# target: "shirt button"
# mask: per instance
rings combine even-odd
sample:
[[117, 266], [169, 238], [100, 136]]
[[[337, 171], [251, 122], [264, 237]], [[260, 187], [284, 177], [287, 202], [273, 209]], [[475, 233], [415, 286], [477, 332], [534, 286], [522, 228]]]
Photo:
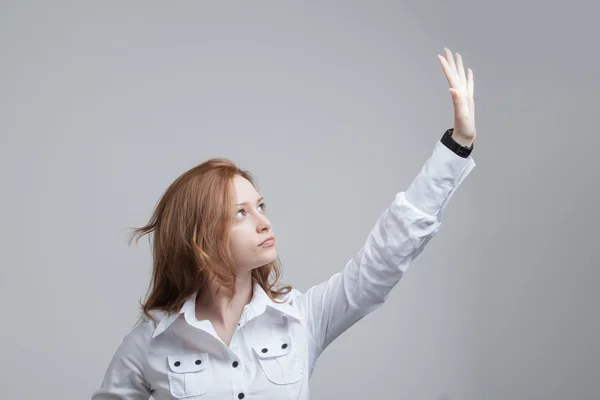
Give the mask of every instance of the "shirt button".
[[287, 348], [288, 345], [285, 343], [283, 344], [282, 344], [281, 348], [283, 349]]
[[233, 368], [238, 368], [236, 367], [240, 364], [236, 361], [235, 360], [232, 364]]
[[202, 361], [200, 360], [196, 360], [195, 363], [196, 365], [200, 365]]
[[243, 399], [245, 397], [244, 393], [239, 393], [238, 395], [238, 399]]
[[267, 353], [268, 351], [268, 349], [267, 348], [263, 348], [261, 351], [263, 352], [261, 353]]

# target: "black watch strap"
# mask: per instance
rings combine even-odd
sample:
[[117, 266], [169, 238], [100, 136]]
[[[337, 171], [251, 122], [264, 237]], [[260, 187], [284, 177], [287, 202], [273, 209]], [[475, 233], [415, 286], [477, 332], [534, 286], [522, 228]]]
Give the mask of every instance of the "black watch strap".
[[470, 147], [466, 147], [456, 142], [451, 136], [454, 129], [450, 127], [444, 134], [441, 139], [442, 144], [443, 144], [452, 151], [456, 154], [461, 157], [466, 158], [470, 155], [474, 147], [472, 143]]

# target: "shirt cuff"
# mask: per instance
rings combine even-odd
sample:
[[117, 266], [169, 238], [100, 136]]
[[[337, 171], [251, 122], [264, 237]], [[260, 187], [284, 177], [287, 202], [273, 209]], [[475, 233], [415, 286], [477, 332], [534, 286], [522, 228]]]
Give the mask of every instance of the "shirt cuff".
[[408, 202], [418, 209], [429, 215], [436, 216], [440, 219], [444, 209], [456, 190], [476, 165], [471, 155], [465, 158], [459, 156], [449, 149], [438, 140], [431, 156], [426, 162], [419, 173], [409, 186], [405, 192], [405, 197]]

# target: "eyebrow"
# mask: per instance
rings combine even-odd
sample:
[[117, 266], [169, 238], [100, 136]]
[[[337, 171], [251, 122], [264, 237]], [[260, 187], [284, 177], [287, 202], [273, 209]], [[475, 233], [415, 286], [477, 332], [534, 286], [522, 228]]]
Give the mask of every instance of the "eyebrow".
[[[264, 198], [262, 197], [260, 198], [256, 201], [257, 204], [264, 200]], [[236, 204], [236, 206], [247, 205], [247, 202], [242, 202], [244, 203]]]

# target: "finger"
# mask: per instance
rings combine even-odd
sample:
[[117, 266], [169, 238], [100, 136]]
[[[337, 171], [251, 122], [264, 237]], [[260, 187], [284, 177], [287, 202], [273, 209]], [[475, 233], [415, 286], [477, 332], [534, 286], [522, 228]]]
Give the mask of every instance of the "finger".
[[473, 72], [470, 68], [468, 69], [467, 84], [468, 92], [471, 98], [474, 98], [474, 81]]
[[466, 84], [467, 79], [466, 76], [464, 68], [462, 56], [458, 53], [456, 53], [456, 63], [458, 75], [460, 79], [460, 81], [463, 85]]
[[445, 52], [445, 57], [449, 65], [454, 72], [457, 73], [457, 70], [453, 55], [452, 56], [452, 52], [447, 48], [444, 48]]
[[458, 86], [457, 78], [455, 72], [451, 70], [451, 67], [443, 56], [439, 55], [438, 54], [438, 59], [443, 69], [448, 82], [450, 87], [453, 88], [459, 87]]

